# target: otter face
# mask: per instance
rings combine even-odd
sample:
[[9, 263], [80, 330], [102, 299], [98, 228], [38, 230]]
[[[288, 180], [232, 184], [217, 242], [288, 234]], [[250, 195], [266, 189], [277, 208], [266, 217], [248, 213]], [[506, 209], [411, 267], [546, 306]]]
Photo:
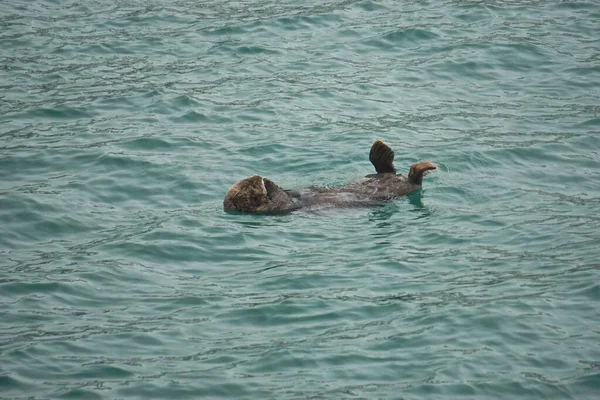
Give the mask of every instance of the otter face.
[[296, 208], [290, 196], [281, 188], [272, 181], [255, 174], [254, 176], [241, 180], [232, 186], [226, 194], [223, 205], [225, 211], [237, 211], [253, 213], [271, 213], [291, 211]]

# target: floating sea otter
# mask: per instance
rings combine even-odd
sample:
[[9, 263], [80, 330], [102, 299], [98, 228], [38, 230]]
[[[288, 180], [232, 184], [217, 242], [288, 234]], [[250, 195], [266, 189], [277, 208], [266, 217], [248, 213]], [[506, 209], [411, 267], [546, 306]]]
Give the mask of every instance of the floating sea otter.
[[284, 213], [299, 209], [320, 206], [351, 207], [370, 206], [380, 204], [389, 200], [412, 193], [421, 187], [423, 177], [426, 172], [437, 168], [432, 162], [419, 162], [411, 166], [408, 176], [398, 175], [393, 164], [394, 154], [393, 150], [381, 140], [377, 140], [371, 148], [369, 157], [377, 172], [355, 180], [343, 186], [335, 187], [312, 186], [298, 190], [284, 190], [270, 180], [257, 175], [241, 180], [232, 186], [226, 194], [223, 205], [225, 211], [236, 211], [267, 214]]

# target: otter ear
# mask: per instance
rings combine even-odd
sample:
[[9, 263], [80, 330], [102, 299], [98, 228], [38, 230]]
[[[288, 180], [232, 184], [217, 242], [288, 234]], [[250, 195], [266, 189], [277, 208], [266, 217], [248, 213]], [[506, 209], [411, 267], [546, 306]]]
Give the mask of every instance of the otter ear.
[[396, 173], [396, 170], [393, 164], [394, 157], [394, 153], [392, 149], [386, 144], [381, 140], [377, 140], [372, 146], [370, 151], [369, 158], [378, 173]]

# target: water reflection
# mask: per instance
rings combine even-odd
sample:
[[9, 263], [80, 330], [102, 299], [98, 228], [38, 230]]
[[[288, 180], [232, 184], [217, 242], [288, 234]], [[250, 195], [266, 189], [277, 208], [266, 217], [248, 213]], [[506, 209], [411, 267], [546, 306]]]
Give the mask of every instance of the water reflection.
[[[369, 219], [371, 221], [380, 223], [389, 219], [399, 211], [403, 212], [407, 211], [418, 213], [417, 218], [423, 218], [427, 217], [431, 214], [431, 210], [426, 206], [423, 200], [422, 190], [419, 190], [401, 199], [387, 203], [383, 206], [374, 208], [370, 214]], [[412, 206], [411, 208], [405, 207], [407, 201]], [[390, 225], [388, 224], [382, 224], [381, 226]]]

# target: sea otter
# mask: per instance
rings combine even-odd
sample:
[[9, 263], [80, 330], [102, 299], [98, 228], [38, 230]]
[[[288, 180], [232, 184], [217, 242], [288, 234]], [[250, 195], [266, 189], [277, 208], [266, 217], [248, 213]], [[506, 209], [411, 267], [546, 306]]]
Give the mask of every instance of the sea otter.
[[226, 194], [223, 205], [225, 211], [235, 211], [267, 214], [286, 213], [302, 208], [308, 208], [320, 206], [351, 207], [370, 206], [380, 204], [395, 198], [409, 194], [421, 188], [423, 177], [426, 172], [437, 168], [432, 162], [419, 162], [411, 166], [408, 176], [398, 175], [393, 164], [394, 154], [393, 150], [381, 140], [377, 140], [371, 147], [369, 158], [377, 173], [360, 178], [342, 186], [334, 187], [313, 186], [297, 190], [284, 190], [270, 180], [257, 175], [241, 180], [232, 186]]

